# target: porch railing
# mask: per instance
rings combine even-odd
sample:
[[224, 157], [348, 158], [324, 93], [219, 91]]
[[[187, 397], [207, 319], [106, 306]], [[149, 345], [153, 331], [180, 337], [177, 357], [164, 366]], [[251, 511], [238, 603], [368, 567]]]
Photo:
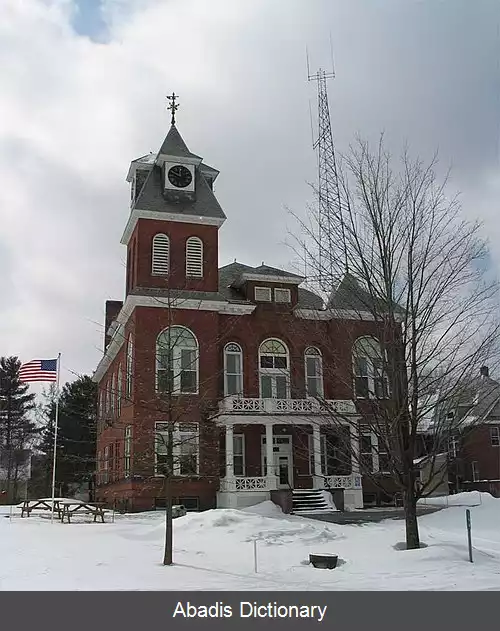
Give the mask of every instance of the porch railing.
[[266, 491], [275, 489], [274, 481], [264, 476], [263, 477], [245, 477], [223, 478], [220, 481], [220, 491], [224, 492], [239, 491], [254, 491], [259, 490]]
[[349, 400], [327, 400], [323, 402], [313, 399], [286, 399], [264, 398], [251, 398], [236, 396], [231, 396], [223, 399], [220, 403], [220, 412], [245, 413], [270, 414], [296, 414], [305, 413], [309, 414], [331, 412], [342, 414], [355, 414], [356, 410], [353, 402]]

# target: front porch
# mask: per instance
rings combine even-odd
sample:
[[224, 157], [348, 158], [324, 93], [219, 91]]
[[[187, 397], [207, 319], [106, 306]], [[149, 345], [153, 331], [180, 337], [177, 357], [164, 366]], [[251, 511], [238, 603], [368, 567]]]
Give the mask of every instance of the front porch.
[[[248, 399], [236, 398], [224, 402], [224, 414], [217, 420], [223, 429], [220, 446], [222, 455], [220, 487], [216, 504], [222, 508], [239, 508], [253, 505], [276, 496], [276, 492], [293, 491], [299, 489], [323, 489], [343, 494], [343, 505], [346, 510], [363, 507], [361, 474], [359, 474], [358, 457], [359, 448], [357, 431], [350, 431], [352, 426], [358, 422], [358, 418], [354, 416], [341, 427], [334, 428], [330, 418], [321, 415], [317, 402], [312, 400]], [[343, 413], [356, 414], [351, 401], [331, 402], [343, 406]], [[349, 441], [349, 449], [341, 448], [342, 440]]]

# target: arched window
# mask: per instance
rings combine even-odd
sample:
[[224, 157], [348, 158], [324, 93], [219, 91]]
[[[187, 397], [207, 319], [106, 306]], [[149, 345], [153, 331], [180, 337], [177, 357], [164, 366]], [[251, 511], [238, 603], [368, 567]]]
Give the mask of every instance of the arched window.
[[355, 394], [357, 398], [387, 398], [389, 395], [389, 385], [387, 375], [384, 368], [384, 362], [383, 355], [380, 344], [376, 338], [372, 337], [362, 337], [357, 339], [353, 347], [353, 367], [355, 387]]
[[168, 275], [169, 271], [169, 237], [165, 234], [157, 234], [153, 237], [152, 248], [152, 275]]
[[305, 366], [306, 392], [308, 397], [314, 397], [318, 398], [323, 397], [324, 392], [323, 387], [323, 376], [322, 357], [320, 351], [314, 347], [308, 347], [305, 352]]
[[120, 363], [117, 374], [117, 416], [119, 417], [121, 413], [121, 409], [122, 389], [122, 367]]
[[126, 357], [126, 374], [125, 393], [126, 399], [130, 400], [132, 392], [133, 363], [133, 347], [132, 334], [129, 334], [127, 342]]
[[203, 278], [203, 243], [200, 238], [192, 236], [188, 238], [186, 242], [186, 277]]
[[198, 373], [199, 353], [197, 339], [189, 329], [179, 326], [172, 326], [161, 332], [157, 339], [156, 356], [157, 380], [157, 391], [165, 393], [175, 394], [188, 393], [196, 393], [198, 388]]
[[235, 395], [239, 395], [243, 393], [243, 376], [242, 349], [237, 343], [228, 343], [224, 348], [224, 391], [226, 396]]
[[288, 350], [282, 341], [275, 339], [268, 339], [262, 343], [259, 350], [260, 393], [262, 398], [270, 398], [285, 399], [289, 398], [290, 384], [290, 376], [289, 355]]

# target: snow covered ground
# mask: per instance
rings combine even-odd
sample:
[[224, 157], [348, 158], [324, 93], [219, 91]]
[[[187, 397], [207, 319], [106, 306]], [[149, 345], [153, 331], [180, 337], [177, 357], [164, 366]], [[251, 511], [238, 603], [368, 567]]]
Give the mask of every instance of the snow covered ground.
[[[500, 501], [485, 494], [472, 493], [454, 496], [448, 501], [449, 507], [419, 519], [422, 539], [428, 546], [417, 551], [398, 550], [393, 547], [404, 539], [404, 524], [399, 519], [361, 525], [337, 525], [283, 514], [270, 501], [245, 511], [219, 510], [191, 514], [175, 520], [175, 566], [162, 566], [164, 527], [162, 512], [115, 517], [115, 523], [51, 523], [47, 516], [20, 519], [18, 508], [9, 518], [9, 507], [0, 507], [0, 590], [455, 590], [500, 590]], [[307, 564], [309, 552], [337, 553], [342, 561], [336, 570], [317, 570]], [[468, 562], [465, 516], [465, 506], [471, 506], [474, 552], [474, 565]], [[257, 539], [258, 573], [254, 569], [254, 539]]]

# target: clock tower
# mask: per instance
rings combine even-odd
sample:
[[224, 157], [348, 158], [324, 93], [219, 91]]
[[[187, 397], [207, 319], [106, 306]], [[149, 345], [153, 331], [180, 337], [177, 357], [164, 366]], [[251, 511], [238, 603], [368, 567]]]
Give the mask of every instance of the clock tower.
[[127, 178], [131, 188], [130, 213], [121, 243], [127, 246], [127, 281], [126, 294], [145, 295], [155, 289], [159, 290], [218, 293], [218, 230], [227, 219], [214, 194], [214, 182], [219, 174], [218, 170], [204, 163], [203, 158], [191, 152], [176, 127], [175, 114], [178, 107], [175, 94], [169, 97], [172, 116], [170, 129], [157, 154], [149, 154], [135, 160], [131, 163]]

